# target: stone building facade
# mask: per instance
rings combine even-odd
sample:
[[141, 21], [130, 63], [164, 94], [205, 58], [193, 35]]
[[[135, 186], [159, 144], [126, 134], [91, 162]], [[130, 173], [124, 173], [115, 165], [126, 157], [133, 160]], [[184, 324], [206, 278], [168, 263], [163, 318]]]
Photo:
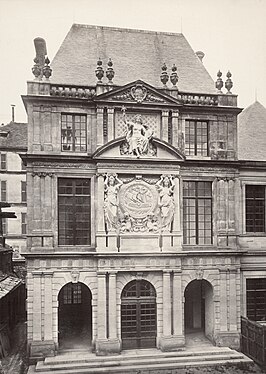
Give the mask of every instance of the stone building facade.
[[[33, 69], [35, 80], [28, 82], [28, 92], [23, 98], [28, 115], [28, 150], [23, 160], [27, 163], [28, 217], [28, 246], [24, 254], [27, 260], [27, 286], [28, 340], [31, 358], [53, 355], [60, 348], [88, 347], [100, 355], [118, 353], [125, 349], [155, 347], [164, 351], [175, 350], [185, 345], [188, 332], [200, 330], [216, 345], [238, 348], [240, 339], [240, 315], [246, 313], [245, 278], [264, 277], [264, 235], [253, 234], [251, 217], [246, 224], [245, 185], [265, 184], [265, 172], [261, 163], [237, 161], [237, 116], [241, 110], [237, 106], [237, 96], [231, 93], [232, 83], [230, 72], [225, 81], [226, 93], [222, 93], [223, 81], [219, 71], [215, 87], [201, 60], [202, 54], [195, 55], [183, 35], [80, 25], [73, 25], [50, 66], [44, 41], [35, 38], [36, 57]], [[252, 188], [247, 191], [252, 201]], [[259, 253], [260, 271], [257, 263]]]

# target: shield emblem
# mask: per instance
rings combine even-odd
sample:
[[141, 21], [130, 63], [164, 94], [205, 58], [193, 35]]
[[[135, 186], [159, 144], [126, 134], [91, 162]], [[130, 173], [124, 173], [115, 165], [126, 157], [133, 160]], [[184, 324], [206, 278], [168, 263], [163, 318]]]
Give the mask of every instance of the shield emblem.
[[139, 84], [131, 88], [131, 94], [134, 100], [135, 100], [139, 103], [144, 102], [142, 101], [146, 98], [147, 92], [146, 88], [142, 85]]

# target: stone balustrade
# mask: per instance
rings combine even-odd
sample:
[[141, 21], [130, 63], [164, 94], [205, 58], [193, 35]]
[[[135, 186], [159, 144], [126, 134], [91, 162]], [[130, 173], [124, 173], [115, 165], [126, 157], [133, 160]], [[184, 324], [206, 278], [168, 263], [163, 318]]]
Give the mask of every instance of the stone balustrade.
[[89, 99], [90, 99], [96, 95], [96, 91], [95, 87], [76, 86], [64, 85], [57, 85], [51, 84], [50, 89], [50, 94], [51, 96], [55, 96], [67, 98]]

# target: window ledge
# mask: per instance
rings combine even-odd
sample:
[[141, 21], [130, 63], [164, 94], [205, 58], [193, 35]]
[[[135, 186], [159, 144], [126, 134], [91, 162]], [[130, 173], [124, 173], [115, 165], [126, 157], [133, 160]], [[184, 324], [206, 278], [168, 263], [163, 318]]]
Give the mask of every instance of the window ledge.
[[190, 155], [186, 155], [186, 159], [189, 160], [211, 160], [211, 157], [210, 156]]
[[239, 237], [266, 237], [266, 232], [249, 232], [251, 233], [247, 233], [239, 234]]

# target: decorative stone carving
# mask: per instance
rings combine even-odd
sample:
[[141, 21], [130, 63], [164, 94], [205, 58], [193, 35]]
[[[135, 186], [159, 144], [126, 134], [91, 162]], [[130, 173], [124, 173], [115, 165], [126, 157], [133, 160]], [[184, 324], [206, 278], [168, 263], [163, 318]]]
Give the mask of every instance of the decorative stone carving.
[[150, 185], [141, 179], [138, 179], [123, 186], [119, 192], [119, 229], [120, 233], [136, 232], [135, 233], [141, 232], [158, 233], [159, 231], [159, 224], [156, 215], [158, 208], [158, 194], [154, 185]]
[[72, 283], [78, 283], [79, 279], [80, 273], [79, 271], [72, 271], [71, 273]]
[[204, 275], [204, 270], [200, 268], [201, 269], [196, 270], [196, 279], [198, 280], [202, 280]]
[[135, 101], [139, 102], [137, 103], [142, 103], [144, 99], [145, 99], [147, 94], [147, 90], [143, 85], [139, 84], [131, 88], [131, 95]]
[[148, 127], [148, 125], [143, 122], [141, 115], [136, 115], [132, 121], [128, 121], [125, 114], [126, 108], [122, 107], [123, 116], [123, 120], [127, 127], [127, 132], [125, 142], [121, 143], [120, 152], [122, 155], [125, 154], [134, 155], [138, 157], [145, 155], [152, 156], [156, 156], [156, 149], [152, 142], [153, 131]]
[[163, 231], [169, 232], [171, 228], [171, 224], [173, 220], [175, 207], [174, 199], [173, 195], [174, 189], [174, 183], [173, 176], [169, 175], [162, 175], [159, 181], [155, 185], [158, 190], [159, 194], [159, 198], [158, 205], [160, 209], [161, 229]]
[[118, 179], [117, 174], [107, 174], [105, 178], [104, 187], [105, 197], [104, 204], [104, 208], [105, 222], [107, 227], [107, 231], [109, 232], [114, 231], [117, 229], [118, 217], [117, 213], [118, 209], [118, 192], [123, 183], [122, 181]]

